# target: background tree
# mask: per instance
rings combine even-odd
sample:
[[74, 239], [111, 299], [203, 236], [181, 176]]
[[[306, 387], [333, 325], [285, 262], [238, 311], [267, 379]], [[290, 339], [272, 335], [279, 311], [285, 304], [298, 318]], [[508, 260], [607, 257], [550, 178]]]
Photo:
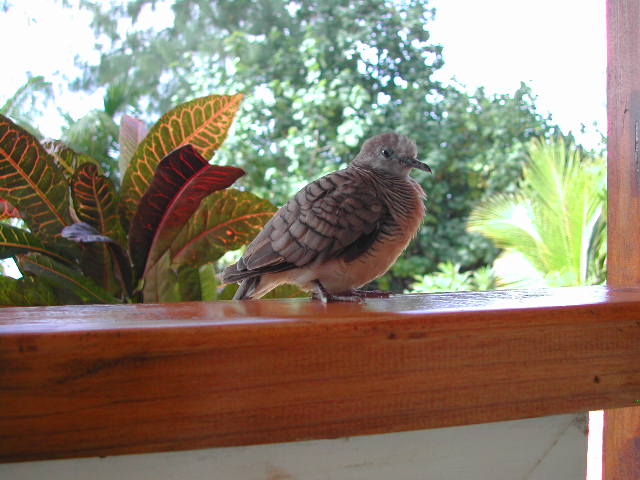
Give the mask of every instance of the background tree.
[[605, 282], [606, 274], [605, 268], [606, 250], [606, 164], [603, 158], [593, 157], [560, 138], [547, 142], [535, 140], [529, 144], [529, 157], [518, 192], [495, 194], [474, 208], [469, 219], [469, 228], [490, 238], [500, 247], [505, 249], [494, 265], [499, 282], [519, 286], [538, 284], [553, 286], [586, 285]]
[[[20, 124], [31, 133], [37, 137], [42, 139], [42, 135], [35, 126], [36, 120], [42, 113], [42, 106], [52, 99], [53, 95], [53, 91], [51, 83], [45, 80], [43, 76], [35, 76], [29, 75], [27, 81], [16, 90], [0, 107], [0, 114], [10, 117]], [[8, 5], [4, 7], [0, 6], [0, 8], [8, 8]]]
[[[418, 175], [428, 194], [429, 214], [417, 239], [381, 284], [386, 288], [401, 290], [411, 284], [414, 274], [434, 271], [439, 263], [450, 260], [464, 271], [491, 263], [498, 251], [489, 240], [464, 230], [469, 211], [488, 194], [513, 190], [521, 174], [526, 141], [555, 132], [551, 123], [536, 112], [531, 92], [525, 85], [512, 95], [490, 96], [480, 89], [470, 96], [456, 87], [440, 85], [432, 76], [443, 65], [442, 48], [430, 42], [428, 29], [435, 13], [424, 0], [303, 0], [295, 2], [283, 0], [177, 0], [173, 2], [137, 0], [117, 5], [85, 0], [80, 3], [94, 13], [93, 27], [100, 41], [101, 61], [96, 65], [85, 65], [84, 76], [75, 82], [75, 88], [90, 89], [117, 84], [126, 86], [129, 113], [151, 115], [196, 96], [242, 90], [247, 96], [231, 135], [215, 161], [241, 166], [248, 172], [242, 183], [247, 188], [280, 204], [304, 183], [345, 165], [356, 153], [363, 139], [386, 130], [395, 130], [415, 138], [422, 156], [434, 169], [434, 176]], [[143, 12], [169, 5], [173, 20], [167, 28], [135, 28]], [[134, 27], [124, 28], [129, 20]]]
[[66, 115], [67, 126], [63, 128], [62, 141], [72, 149], [82, 152], [99, 161], [107, 174], [114, 182], [118, 183], [120, 179], [118, 173], [118, 163], [117, 158], [120, 153], [119, 138], [120, 129], [115, 119], [127, 109], [129, 98], [127, 88], [125, 83], [114, 82], [107, 86], [103, 101], [103, 109], [92, 110], [76, 121], [68, 115]]

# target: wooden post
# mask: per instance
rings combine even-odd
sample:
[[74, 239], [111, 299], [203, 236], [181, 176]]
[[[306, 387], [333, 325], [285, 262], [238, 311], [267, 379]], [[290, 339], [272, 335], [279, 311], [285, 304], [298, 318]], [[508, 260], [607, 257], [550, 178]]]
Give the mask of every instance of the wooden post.
[[[608, 108], [608, 197], [609, 210], [608, 225], [608, 283], [612, 286], [636, 286], [640, 284], [640, 2], [636, 0], [607, 0], [607, 32], [608, 66], [607, 94]], [[640, 409], [631, 407], [605, 411], [604, 458], [604, 480], [640, 479]]]

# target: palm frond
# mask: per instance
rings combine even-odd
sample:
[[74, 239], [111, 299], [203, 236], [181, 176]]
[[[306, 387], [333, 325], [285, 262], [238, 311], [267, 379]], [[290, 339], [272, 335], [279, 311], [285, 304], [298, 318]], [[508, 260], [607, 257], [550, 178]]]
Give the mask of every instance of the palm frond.
[[559, 138], [551, 141], [533, 140], [529, 146], [529, 160], [525, 167], [519, 193], [510, 195], [496, 195], [476, 207], [472, 213], [468, 224], [469, 230], [478, 232], [493, 240], [498, 247], [518, 251], [528, 259], [535, 268], [547, 276], [550, 284], [588, 284], [602, 277], [604, 273], [603, 249], [605, 245], [606, 215], [604, 187], [605, 167], [603, 159], [586, 158], [581, 150]]

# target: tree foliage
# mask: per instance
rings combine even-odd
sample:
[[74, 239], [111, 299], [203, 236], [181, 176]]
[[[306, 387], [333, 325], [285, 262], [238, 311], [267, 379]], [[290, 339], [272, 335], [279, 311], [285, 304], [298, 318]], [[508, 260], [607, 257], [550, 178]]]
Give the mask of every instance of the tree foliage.
[[493, 290], [497, 287], [495, 273], [491, 267], [487, 266], [479, 268], [473, 271], [460, 272], [460, 265], [456, 265], [450, 262], [445, 262], [437, 266], [438, 270], [432, 274], [426, 275], [415, 275], [416, 282], [411, 285], [409, 291], [415, 293], [451, 292], [460, 291], [480, 291]]
[[[512, 94], [490, 96], [481, 90], [469, 95], [457, 86], [442, 86], [433, 75], [443, 64], [442, 47], [431, 42], [428, 29], [435, 13], [426, 0], [223, 0], [212, 2], [201, 0], [136, 0], [117, 4], [86, 0], [80, 3], [94, 13], [93, 28], [100, 39], [101, 61], [96, 65], [85, 65], [84, 76], [75, 82], [75, 88], [92, 89], [102, 86], [123, 85], [132, 112], [160, 113], [170, 105], [225, 88], [246, 93], [234, 134], [218, 153], [217, 163], [241, 166], [248, 173], [239, 184], [279, 205], [304, 184], [351, 161], [365, 138], [391, 129], [408, 135], [416, 141], [421, 155], [434, 169], [434, 176], [418, 176], [428, 195], [428, 216], [416, 240], [381, 283], [381, 287], [402, 290], [412, 282], [414, 274], [435, 271], [441, 262], [450, 261], [467, 270], [492, 262], [498, 251], [490, 241], [464, 228], [471, 209], [487, 195], [514, 189], [521, 175], [528, 139], [551, 134], [555, 131], [549, 120], [537, 113], [531, 91], [524, 85]], [[137, 22], [155, 9], [169, 11], [171, 20], [166, 28], [136, 28]], [[121, 28], [130, 21], [133, 28]]]
[[[42, 138], [42, 135], [34, 125], [36, 117], [42, 114], [42, 106], [53, 97], [53, 91], [51, 83], [45, 80], [44, 76], [33, 76], [29, 74], [26, 82], [17, 89], [0, 107], [0, 114], [14, 118], [21, 125], [38, 138]], [[8, 8], [7, 4], [4, 8]]]
[[503, 283], [524, 282], [531, 278], [551, 286], [585, 285], [604, 282], [605, 276], [606, 240], [606, 186], [605, 163], [602, 158], [592, 158], [581, 150], [559, 138], [549, 142], [534, 140], [529, 145], [529, 159], [526, 165], [523, 179], [517, 192], [493, 195], [473, 209], [469, 222], [469, 228], [492, 239], [498, 247], [505, 249], [496, 265], [496, 272]]

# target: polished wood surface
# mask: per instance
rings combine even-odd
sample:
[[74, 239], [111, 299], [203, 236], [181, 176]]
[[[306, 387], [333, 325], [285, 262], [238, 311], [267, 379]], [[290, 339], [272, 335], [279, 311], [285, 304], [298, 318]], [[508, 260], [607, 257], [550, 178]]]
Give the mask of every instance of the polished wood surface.
[[390, 299], [369, 300], [366, 304], [328, 304], [307, 300], [191, 303], [152, 305], [0, 308], [0, 460], [8, 461], [130, 453], [276, 442], [460, 425], [631, 405], [640, 397], [640, 289], [608, 289], [604, 286], [563, 289], [396, 296]]
[[[636, 0], [607, 0], [607, 27], [608, 71], [607, 94], [608, 122], [608, 201], [609, 207], [608, 230], [608, 284], [614, 286], [640, 286], [640, 61], [640, 3]], [[605, 480], [635, 480], [640, 478], [640, 408], [606, 410], [605, 417], [603, 466]]]

